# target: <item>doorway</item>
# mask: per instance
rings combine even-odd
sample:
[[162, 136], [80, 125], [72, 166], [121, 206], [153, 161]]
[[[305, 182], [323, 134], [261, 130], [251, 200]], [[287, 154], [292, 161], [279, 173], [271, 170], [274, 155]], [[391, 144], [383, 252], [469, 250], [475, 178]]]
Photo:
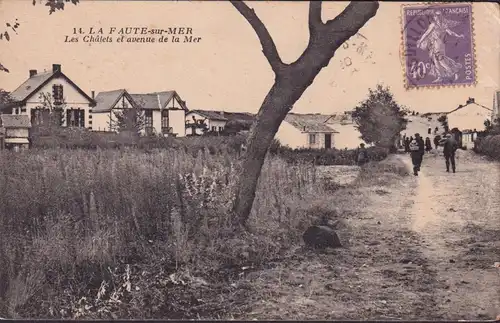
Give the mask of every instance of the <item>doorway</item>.
[[332, 135], [330, 134], [325, 134], [325, 149], [330, 149], [332, 145]]

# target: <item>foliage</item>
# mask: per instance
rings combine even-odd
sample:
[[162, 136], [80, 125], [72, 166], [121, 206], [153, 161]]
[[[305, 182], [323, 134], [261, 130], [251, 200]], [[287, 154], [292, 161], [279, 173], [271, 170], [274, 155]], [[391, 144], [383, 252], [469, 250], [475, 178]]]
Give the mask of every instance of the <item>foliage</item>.
[[206, 119], [197, 119], [193, 114], [192, 118], [192, 122], [188, 121], [186, 123], [186, 128], [190, 128], [191, 130], [191, 135], [195, 136], [198, 135], [197, 129], [198, 130], [200, 130], [202, 135], [203, 134], [207, 133], [208, 129], [208, 125], [205, 123]]
[[444, 129], [444, 132], [448, 132], [449, 130], [448, 119], [446, 115], [442, 115], [436, 120], [439, 122], [440, 122]]
[[0, 108], [4, 105], [10, 103], [14, 101], [10, 94], [10, 92], [3, 90], [5, 89], [0, 89]]
[[488, 135], [479, 137], [475, 140], [474, 145], [474, 151], [477, 153], [482, 154], [494, 159], [500, 160], [500, 133], [495, 135]]
[[64, 98], [60, 104], [55, 104], [51, 93], [47, 92], [45, 93], [43, 92], [39, 94], [39, 106], [36, 106], [40, 113], [39, 117], [40, 125], [34, 125], [34, 134], [38, 130], [42, 128], [60, 128], [64, 123], [64, 112], [67, 106]]
[[112, 120], [112, 128], [119, 132], [129, 132], [138, 136], [144, 128], [145, 124], [144, 116], [144, 112], [139, 108], [134, 106], [130, 108], [125, 102], [125, 106], [121, 109], [113, 111], [114, 115], [114, 120]]
[[234, 236], [229, 213], [240, 165], [235, 153], [226, 151], [211, 153], [207, 147], [192, 154], [180, 148], [146, 153], [136, 150], [31, 150], [25, 153], [1, 152], [0, 157], [0, 222], [0, 262], [0, 317], [89, 318], [182, 318], [203, 315], [203, 307], [226, 294], [218, 286], [224, 286], [220, 273], [228, 268], [265, 263], [300, 241], [303, 228], [310, 220], [307, 210], [312, 199], [325, 194], [316, 182], [313, 165], [299, 165], [292, 169], [279, 158], [273, 157], [266, 160], [256, 198], [256, 206], [252, 212], [251, 222], [255, 230], [254, 235]]
[[357, 128], [360, 132], [363, 140], [368, 143], [373, 143], [378, 146], [389, 148], [393, 146], [396, 139], [402, 130], [406, 128], [407, 121], [406, 116], [406, 109], [396, 103], [389, 88], [378, 84], [375, 90], [369, 89], [369, 97], [353, 110], [352, 116]]
[[[357, 149], [343, 150], [331, 149], [327, 150], [309, 149], [292, 149], [285, 147], [276, 147], [274, 143], [270, 151], [271, 154], [279, 156], [290, 164], [305, 163], [310, 163], [314, 165], [320, 165], [324, 166], [333, 165], [356, 165]], [[380, 161], [384, 159], [388, 156], [388, 149], [381, 147], [369, 147], [367, 150], [369, 160], [374, 161]]]

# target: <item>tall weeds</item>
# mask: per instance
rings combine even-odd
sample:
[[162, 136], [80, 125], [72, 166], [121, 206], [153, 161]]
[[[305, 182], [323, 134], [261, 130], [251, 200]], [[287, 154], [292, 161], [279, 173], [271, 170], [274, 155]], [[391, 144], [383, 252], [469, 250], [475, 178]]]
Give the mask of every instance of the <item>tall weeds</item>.
[[15, 317], [55, 312], [54, 316], [78, 317], [56, 310], [57, 299], [70, 297], [77, 303], [77, 296], [89, 290], [98, 293], [112, 276], [109, 269], [121, 264], [149, 263], [164, 268], [216, 268], [224, 264], [249, 262], [258, 263], [274, 257], [297, 240], [308, 220], [307, 207], [311, 200], [322, 194], [322, 185], [317, 185], [314, 166], [307, 164], [299, 164], [292, 167], [278, 157], [271, 157], [265, 162], [250, 221], [255, 233], [248, 237], [233, 237], [229, 240], [227, 233], [232, 231], [230, 213], [239, 165], [237, 155], [227, 150], [212, 151], [207, 147], [196, 152], [185, 149], [174, 149], [143, 152], [136, 150], [33, 150], [22, 153], [1, 152], [0, 157], [0, 315]]

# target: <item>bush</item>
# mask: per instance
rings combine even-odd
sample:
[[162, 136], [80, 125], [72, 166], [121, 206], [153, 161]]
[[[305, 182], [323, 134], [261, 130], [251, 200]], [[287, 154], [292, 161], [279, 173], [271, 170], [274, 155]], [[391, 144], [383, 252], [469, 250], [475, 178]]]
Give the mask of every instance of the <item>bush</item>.
[[[310, 149], [292, 149], [285, 147], [272, 146], [269, 153], [278, 155], [290, 164], [305, 163], [310, 163], [316, 165], [328, 166], [329, 165], [355, 165], [356, 163], [357, 149], [346, 150], [328, 149], [330, 150]], [[388, 149], [377, 147], [369, 147], [367, 150], [370, 161], [380, 161], [386, 158], [389, 152]]]
[[474, 151], [477, 153], [482, 154], [495, 159], [500, 160], [500, 135], [496, 135], [492, 136], [481, 137], [477, 138], [474, 143]]
[[244, 135], [226, 136], [198, 136], [178, 138], [158, 136], [149, 136], [139, 137], [133, 133], [127, 132], [116, 133], [110, 132], [96, 132], [81, 128], [73, 128], [42, 128], [34, 129], [31, 134], [31, 147], [35, 149], [55, 149], [59, 148], [68, 149], [118, 149], [131, 148], [143, 150], [164, 149], [184, 149], [184, 151], [196, 155], [198, 151], [207, 148], [211, 154], [221, 153], [225, 152], [230, 153], [238, 152], [241, 145], [246, 139]]

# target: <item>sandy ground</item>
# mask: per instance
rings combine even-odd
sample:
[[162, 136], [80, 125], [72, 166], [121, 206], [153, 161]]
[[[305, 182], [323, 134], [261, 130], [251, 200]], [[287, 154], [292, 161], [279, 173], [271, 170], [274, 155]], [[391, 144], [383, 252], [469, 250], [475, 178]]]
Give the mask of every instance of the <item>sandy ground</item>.
[[[252, 286], [254, 293], [250, 300], [250, 310], [244, 314], [238, 315], [237, 319], [412, 319], [416, 320], [433, 319], [494, 319], [500, 312], [500, 268], [495, 268], [494, 263], [500, 261], [500, 164], [488, 161], [470, 152], [459, 151], [457, 174], [446, 173], [443, 158], [436, 154], [426, 155], [420, 176], [395, 177], [386, 185], [366, 185], [348, 197], [351, 207], [340, 216], [341, 224], [337, 230], [345, 248], [318, 253], [299, 248], [291, 252], [287, 259], [270, 265], [268, 269], [252, 272], [238, 282], [239, 286]], [[395, 156], [410, 167], [410, 160], [407, 155]], [[339, 196], [339, 206], [343, 205], [346, 198], [344, 193], [344, 200]]]

